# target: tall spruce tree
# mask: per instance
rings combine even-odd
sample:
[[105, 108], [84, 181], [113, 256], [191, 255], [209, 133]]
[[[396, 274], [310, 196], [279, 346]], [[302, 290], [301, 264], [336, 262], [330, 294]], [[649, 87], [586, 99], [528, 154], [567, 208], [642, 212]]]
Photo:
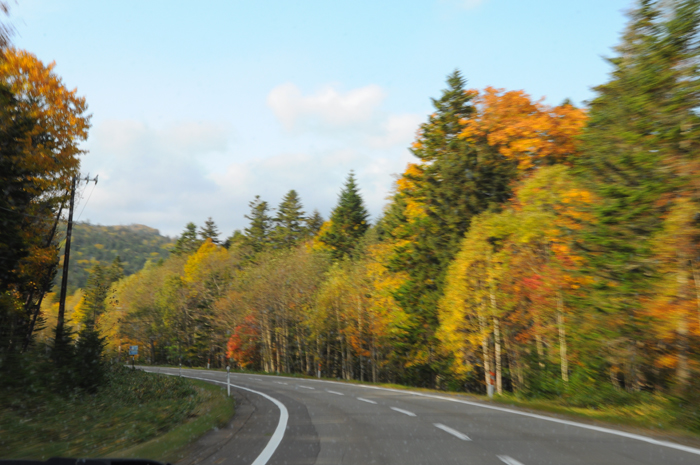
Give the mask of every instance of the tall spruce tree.
[[204, 241], [207, 239], [211, 239], [214, 244], [220, 244], [219, 236], [219, 232], [218, 228], [215, 223], [210, 216], [205, 222], [204, 226], [200, 228], [199, 235], [202, 241]]
[[197, 250], [201, 244], [201, 242], [198, 238], [197, 231], [197, 227], [195, 223], [189, 222], [173, 248], [172, 253], [176, 255], [187, 255]]
[[320, 230], [324, 222], [323, 218], [319, 211], [315, 209], [311, 216], [308, 217], [305, 222], [305, 228], [308, 235], [312, 237], [316, 235]]
[[271, 240], [274, 247], [283, 249], [290, 248], [297, 244], [305, 235], [305, 227], [304, 229], [305, 216], [301, 202], [298, 195], [295, 190], [290, 190], [285, 196], [277, 209], [277, 213], [274, 219], [274, 228], [271, 234]]
[[109, 284], [106, 279], [104, 269], [97, 263], [91, 271], [86, 284], [83, 297], [83, 308], [84, 321], [79, 322], [93, 328], [98, 318], [105, 310], [105, 301], [107, 297]]
[[439, 99], [432, 99], [435, 111], [421, 127], [418, 142], [412, 147], [412, 152], [420, 161], [420, 175], [412, 180], [419, 185], [415, 192], [415, 200], [423, 204], [432, 227], [425, 244], [436, 257], [440, 270], [444, 270], [454, 257], [473, 216], [487, 209], [490, 204], [504, 203], [510, 196], [509, 184], [516, 174], [515, 164], [500, 156], [489, 146], [478, 146], [459, 136], [464, 127], [461, 121], [469, 118], [476, 112], [471, 102], [473, 96], [465, 90], [466, 82], [457, 69], [447, 78], [447, 87]]
[[[447, 79], [447, 87], [440, 98], [432, 100], [435, 111], [421, 127], [417, 141], [413, 144], [412, 153], [420, 160], [413, 171], [403, 175], [415, 187], [396, 196], [391, 207], [387, 210], [382, 228], [400, 245], [395, 251], [391, 264], [395, 269], [407, 271], [410, 277], [396, 293], [396, 297], [405, 311], [414, 317], [415, 327], [406, 345], [406, 357], [423, 362], [414, 364], [408, 382], [426, 385], [433, 385], [435, 372], [440, 369], [440, 361], [434, 356], [436, 343], [433, 336], [438, 325], [437, 307], [442, 291], [445, 273], [456, 253], [473, 217], [489, 208], [507, 201], [510, 195], [510, 183], [518, 173], [515, 163], [506, 159], [490, 146], [476, 144], [459, 136], [465, 126], [461, 123], [476, 113], [471, 101], [473, 97], [465, 88], [466, 81], [456, 69]], [[409, 219], [404, 211], [408, 202], [422, 210], [423, 215]]]
[[272, 219], [269, 214], [269, 210], [268, 203], [260, 199], [259, 194], [249, 205], [251, 210], [250, 214], [244, 217], [250, 221], [249, 227], [245, 228], [244, 232], [246, 239], [246, 243], [252, 248], [254, 252], [259, 252], [265, 249], [269, 245], [272, 228]]
[[338, 203], [331, 214], [330, 227], [319, 236], [319, 240], [331, 248], [333, 258], [337, 260], [349, 256], [357, 244], [358, 240], [362, 237], [369, 227], [367, 212], [355, 181], [354, 173], [351, 171], [339, 196]]
[[124, 265], [122, 261], [120, 256], [116, 256], [112, 262], [105, 272], [105, 279], [110, 285], [118, 281], [124, 277]]
[[[644, 355], [640, 351], [651, 350], [641, 341], [647, 319], [641, 317], [640, 310], [654, 275], [654, 262], [651, 258], [651, 236], [660, 229], [665, 214], [674, 198], [684, 191], [697, 191], [692, 185], [697, 176], [697, 152], [700, 140], [700, 121], [696, 113], [700, 105], [700, 81], [697, 38], [700, 2], [693, 0], [666, 2], [642, 0], [633, 12], [621, 45], [616, 48], [618, 56], [608, 60], [613, 68], [610, 81], [596, 88], [597, 96], [590, 104], [589, 123], [582, 136], [581, 155], [577, 161], [577, 172], [600, 199], [582, 238], [588, 263], [595, 283], [584, 305], [608, 314], [616, 314], [620, 326], [606, 329], [614, 334], [600, 334], [610, 340], [622, 341], [625, 347], [611, 347], [612, 351], [629, 353], [626, 384], [633, 389], [641, 388]], [[587, 356], [599, 358], [596, 350]]]

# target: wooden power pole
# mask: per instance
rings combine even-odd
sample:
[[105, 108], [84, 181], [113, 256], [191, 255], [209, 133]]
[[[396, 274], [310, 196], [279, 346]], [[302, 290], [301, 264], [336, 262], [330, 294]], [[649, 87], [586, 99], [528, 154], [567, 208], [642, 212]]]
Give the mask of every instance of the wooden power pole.
[[69, 211], [67, 223], [66, 238], [64, 253], [61, 288], [59, 300], [59, 308], [55, 333], [54, 348], [64, 343], [65, 302], [67, 295], [67, 285], [70, 254], [71, 241], [73, 222], [74, 200], [76, 188], [78, 181], [94, 182], [97, 183], [97, 175], [94, 179], [90, 179], [88, 175], [83, 179], [81, 179], [76, 176], [72, 180], [69, 205]]

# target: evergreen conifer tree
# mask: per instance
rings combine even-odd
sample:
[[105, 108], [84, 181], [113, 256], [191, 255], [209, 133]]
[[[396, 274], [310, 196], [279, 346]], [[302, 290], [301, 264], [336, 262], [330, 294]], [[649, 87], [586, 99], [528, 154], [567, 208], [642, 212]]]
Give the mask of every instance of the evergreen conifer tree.
[[274, 219], [274, 229], [271, 234], [271, 240], [275, 248], [290, 248], [297, 244], [305, 235], [304, 226], [305, 219], [302, 205], [298, 196], [295, 190], [290, 190], [284, 197], [277, 210], [277, 214]]
[[187, 255], [197, 250], [201, 244], [201, 242], [198, 238], [197, 233], [197, 227], [195, 223], [189, 222], [182, 234], [178, 239], [171, 252], [176, 255]]
[[614, 292], [637, 293], [639, 284], [649, 275], [648, 238], [660, 227], [664, 211], [668, 208], [669, 193], [687, 187], [693, 173], [689, 169], [700, 139], [700, 121], [695, 112], [700, 105], [700, 82], [697, 65], [698, 51], [695, 41], [698, 18], [698, 1], [675, 2], [675, 12], [663, 12], [658, 1], [642, 0], [638, 8], [631, 13], [631, 20], [621, 44], [617, 49], [619, 56], [608, 60], [614, 67], [611, 81], [596, 88], [598, 95], [590, 104], [590, 121], [582, 137], [582, 153], [577, 162], [577, 171], [602, 200], [595, 213], [595, 218], [585, 242], [596, 249], [589, 257], [596, 268], [616, 283]]
[[210, 216], [205, 222], [204, 226], [200, 228], [199, 235], [203, 243], [207, 239], [211, 239], [214, 244], [220, 244], [219, 236], [219, 232], [218, 228], [215, 223]]
[[320, 230], [324, 222], [322, 215], [315, 209], [311, 216], [306, 219], [305, 228], [308, 235], [312, 237], [316, 235]]
[[[645, 332], [646, 319], [640, 317], [640, 308], [655, 276], [650, 239], [661, 228], [665, 214], [674, 198], [685, 191], [693, 191], [693, 178], [697, 177], [697, 152], [700, 140], [700, 120], [696, 114], [700, 103], [700, 76], [698, 69], [697, 30], [700, 20], [698, 0], [680, 0], [672, 2], [641, 0], [633, 11], [621, 45], [616, 48], [618, 56], [608, 60], [613, 67], [610, 81], [596, 88], [597, 96], [590, 104], [589, 123], [582, 136], [581, 154], [577, 160], [577, 174], [600, 199], [594, 211], [594, 220], [586, 225], [581, 242], [595, 283], [585, 304], [608, 314], [617, 314], [620, 327], [607, 329], [618, 333], [606, 335], [610, 339], [628, 342], [631, 353], [638, 353], [639, 336]], [[625, 379], [631, 388], [637, 388], [639, 379]], [[628, 362], [634, 366], [644, 357], [641, 353]], [[592, 353], [590, 357], [598, 358], [600, 354]], [[630, 372], [640, 374], [634, 367]]]
[[[420, 161], [413, 172], [403, 175], [415, 187], [396, 196], [392, 205], [385, 214], [382, 228], [399, 244], [392, 259], [392, 266], [397, 270], [406, 270], [410, 277], [395, 295], [404, 310], [415, 317], [415, 329], [406, 345], [410, 358], [424, 360], [424, 364], [414, 364], [411, 382], [429, 385], [433, 383], [435, 370], [439, 368], [433, 348], [437, 343], [432, 337], [438, 325], [437, 308], [447, 268], [454, 257], [473, 217], [490, 207], [507, 201], [510, 195], [510, 183], [517, 174], [517, 164], [506, 159], [490, 146], [477, 144], [460, 137], [463, 127], [462, 121], [473, 116], [476, 112], [471, 102], [473, 97], [465, 88], [466, 82], [457, 69], [447, 78], [447, 87], [440, 98], [431, 100], [436, 110], [421, 127], [417, 141], [413, 144], [412, 152]], [[408, 202], [420, 208], [424, 214], [408, 219], [403, 210]]]
[[338, 204], [331, 213], [330, 228], [320, 236], [319, 240], [327, 245], [333, 250], [332, 254], [334, 259], [341, 259], [348, 256], [356, 246], [358, 241], [369, 228], [367, 212], [355, 181], [354, 173], [351, 171], [339, 196]]
[[447, 79], [447, 87], [439, 99], [431, 99], [436, 111], [429, 117], [429, 121], [421, 126], [419, 139], [412, 149], [412, 153], [420, 160], [420, 176], [412, 180], [419, 186], [415, 193], [415, 200], [423, 204], [431, 225], [425, 244], [438, 261], [439, 274], [447, 267], [456, 253], [472, 217], [485, 210], [491, 204], [499, 204], [508, 200], [510, 194], [509, 183], [517, 174], [515, 164], [496, 153], [493, 148], [478, 146], [459, 136], [463, 129], [462, 120], [470, 118], [476, 111], [471, 103], [472, 95], [465, 90], [466, 81], [456, 69]]
[[272, 219], [269, 215], [269, 210], [268, 203], [260, 199], [260, 196], [256, 196], [254, 200], [249, 203], [251, 211], [249, 215], [244, 215], [250, 222], [249, 228], [245, 228], [244, 233], [246, 238], [246, 242], [255, 252], [259, 252], [265, 249], [270, 242], [270, 238], [272, 226]]
[[106, 270], [105, 275], [106, 282], [110, 285], [118, 281], [124, 277], [124, 266], [120, 256], [117, 256]]
[[97, 263], [91, 271], [84, 291], [83, 300], [83, 308], [84, 321], [80, 322], [87, 326], [94, 327], [98, 317], [105, 311], [105, 301], [107, 297], [109, 284], [106, 279], [104, 269]]

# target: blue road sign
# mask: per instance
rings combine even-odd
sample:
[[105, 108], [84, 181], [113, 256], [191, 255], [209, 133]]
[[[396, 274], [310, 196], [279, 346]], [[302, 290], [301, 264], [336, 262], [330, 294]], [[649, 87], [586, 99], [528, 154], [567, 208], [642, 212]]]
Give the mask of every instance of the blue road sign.
[[133, 346], [129, 346], [129, 355], [138, 355], [138, 345], [131, 345]]

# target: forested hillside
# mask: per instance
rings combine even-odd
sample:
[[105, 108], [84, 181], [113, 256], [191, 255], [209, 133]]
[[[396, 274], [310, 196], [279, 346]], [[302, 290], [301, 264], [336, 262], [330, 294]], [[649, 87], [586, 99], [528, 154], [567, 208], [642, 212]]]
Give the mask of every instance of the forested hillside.
[[[70, 270], [68, 284], [69, 294], [73, 293], [79, 288], [84, 288], [87, 282], [90, 270], [96, 263], [107, 268], [117, 257], [121, 260], [124, 274], [128, 276], [140, 270], [148, 260], [156, 261], [167, 258], [173, 242], [171, 238], [160, 235], [158, 230], [143, 225], [111, 226], [93, 225], [88, 223], [80, 222], [74, 224], [72, 237]], [[60, 270], [55, 281], [55, 286], [60, 286]]]

